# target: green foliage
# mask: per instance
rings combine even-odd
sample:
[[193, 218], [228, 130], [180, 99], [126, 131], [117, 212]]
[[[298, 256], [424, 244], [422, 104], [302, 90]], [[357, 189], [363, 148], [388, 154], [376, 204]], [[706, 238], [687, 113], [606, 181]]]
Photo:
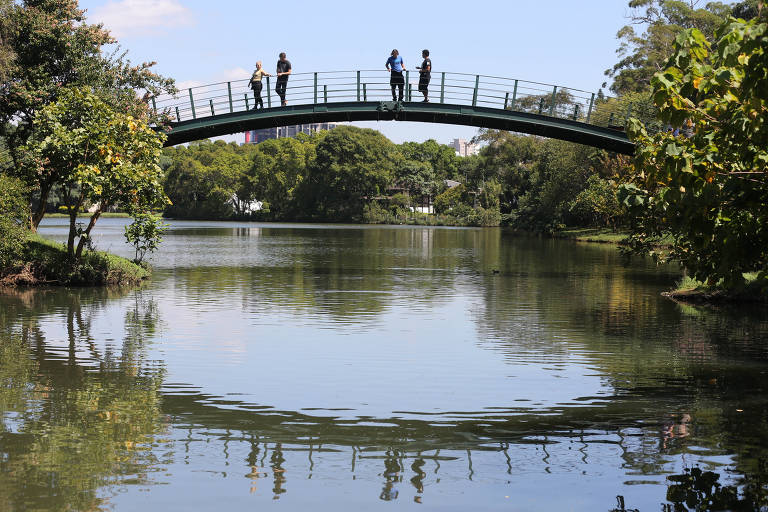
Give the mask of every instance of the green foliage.
[[370, 129], [363, 129], [351, 126], [341, 126], [322, 135], [317, 145], [314, 165], [310, 169], [306, 180], [303, 184], [303, 203], [305, 212], [314, 212], [327, 219], [338, 220], [351, 220], [360, 218], [366, 203], [371, 199], [382, 194], [393, 180], [396, 161], [400, 156], [395, 145], [380, 133]]
[[586, 188], [581, 191], [569, 205], [570, 221], [577, 225], [595, 227], [614, 226], [623, 213], [617, 198], [617, 186], [612, 182], [601, 178], [597, 175], [592, 175], [587, 179]]
[[[677, 0], [628, 0], [631, 10], [630, 23], [619, 30], [617, 36], [620, 42], [617, 52], [621, 60], [605, 73], [614, 80], [610, 90], [620, 94], [631, 92], [646, 92], [649, 88], [651, 79], [656, 72], [663, 68], [672, 51], [677, 34], [687, 29], [696, 28], [707, 38], [712, 39], [715, 31], [731, 13], [731, 7], [721, 2], [709, 2], [697, 9], [694, 2], [685, 2]], [[639, 25], [645, 27], [645, 31], [639, 35], [634, 28]]]
[[468, 197], [467, 191], [465, 185], [458, 185], [445, 191], [437, 196], [434, 201], [434, 208], [437, 213], [447, 213], [458, 207], [466, 201]]
[[494, 179], [492, 179], [485, 183], [484, 183], [480, 193], [480, 202], [482, 207], [499, 210], [500, 205], [500, 196], [502, 192], [502, 186]]
[[[146, 122], [115, 110], [100, 98], [85, 88], [62, 90], [59, 100], [45, 106], [37, 113], [34, 132], [23, 149], [25, 156], [22, 162], [28, 176], [32, 176], [40, 188], [47, 184], [57, 184], [63, 188], [65, 203], [70, 214], [70, 225], [68, 251], [71, 258], [78, 259], [89, 240], [91, 231], [102, 212], [113, 205], [131, 211], [163, 206], [167, 200], [161, 185], [162, 172], [157, 164], [165, 137], [149, 127]], [[85, 229], [78, 232], [75, 221], [77, 214], [85, 204], [98, 205]], [[80, 238], [76, 250], [74, 246], [76, 238]]]
[[23, 249], [21, 259], [24, 264], [17, 274], [6, 275], [6, 281], [10, 284], [32, 285], [41, 284], [51, 284], [71, 286], [84, 286], [114, 284], [135, 284], [149, 277], [148, 270], [126, 259], [102, 251], [91, 251], [84, 253], [79, 260], [74, 261], [69, 257], [66, 245], [51, 241], [36, 235], [30, 235]]
[[[28, 182], [30, 195], [35, 195], [37, 205], [32, 216], [32, 228], [36, 230], [46, 211], [50, 195], [57, 186], [57, 181], [49, 181], [50, 174], [39, 175], [36, 167], [23, 164], [30, 139], [38, 128], [37, 115], [69, 94], [71, 89], [86, 89], [96, 95], [114, 111], [145, 122], [149, 120], [151, 113], [146, 102], [142, 100], [137, 90], [147, 91], [152, 94], [175, 91], [172, 81], [151, 72], [152, 62], [134, 66], [125, 58], [125, 54], [113, 46], [116, 42], [101, 25], [88, 24], [83, 10], [79, 9], [77, 0], [26, 0], [11, 3], [6, 0], [0, 3], [0, 105], [0, 135], [6, 139], [9, 152], [15, 163], [14, 170]], [[46, 137], [37, 135], [38, 142]], [[112, 47], [113, 53], [105, 52]]]
[[768, 268], [768, 184], [766, 172], [768, 163], [768, 24], [754, 19], [748, 22], [731, 19], [716, 32], [717, 46], [715, 52], [701, 31], [694, 29], [679, 34], [667, 68], [653, 78], [653, 96], [663, 122], [675, 127], [683, 127], [689, 136], [665, 132], [649, 136], [637, 119], [631, 122], [631, 136], [637, 143], [636, 163], [639, 173], [632, 185], [622, 188], [621, 200], [632, 210], [635, 220], [632, 250], [647, 253], [653, 240], [668, 233], [674, 240], [670, 254], [655, 255], [681, 261], [695, 279], [713, 284], [721, 281], [726, 288], [743, 283], [743, 273], [757, 271], [763, 279]]
[[167, 229], [169, 225], [162, 222], [160, 217], [147, 212], [136, 213], [133, 222], [124, 228], [126, 241], [135, 247], [135, 263], [141, 263], [147, 252], [151, 253], [154, 252], [162, 241], [162, 235]]
[[0, 174], [0, 273], [17, 262], [21, 256], [28, 231], [26, 225], [28, 218], [28, 205], [26, 199], [26, 190], [20, 180]]

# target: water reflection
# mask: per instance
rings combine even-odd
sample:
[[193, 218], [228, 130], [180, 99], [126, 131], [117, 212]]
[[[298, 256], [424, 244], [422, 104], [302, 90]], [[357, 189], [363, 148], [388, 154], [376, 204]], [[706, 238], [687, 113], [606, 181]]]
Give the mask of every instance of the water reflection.
[[[706, 311], [677, 307], [657, 295], [675, 276], [642, 264], [625, 269], [610, 248], [513, 237], [499, 230], [277, 228], [236, 226], [221, 229], [183, 224], [166, 237], [174, 266], [160, 265], [153, 281], [140, 290], [64, 290], [2, 291], [0, 301], [0, 510], [138, 508], [149, 495], [154, 503], [195, 508], [243, 508], [276, 502], [291, 509], [369, 508], [391, 501], [435, 508], [626, 510], [691, 509], [691, 492], [700, 500], [737, 495], [730, 508], [764, 507], [766, 469], [768, 324], [764, 311]], [[721, 476], [707, 491], [698, 480], [713, 473]]]
[[[162, 413], [159, 392], [162, 380], [162, 367], [146, 365], [141, 348], [155, 323], [156, 308], [137, 298], [134, 308], [126, 311], [126, 336], [121, 340], [119, 357], [90, 336], [90, 319], [98, 308], [98, 301], [120, 293], [115, 291], [93, 295], [76, 291], [69, 293], [37, 293], [26, 291], [5, 291], [3, 303], [3, 313], [14, 312], [20, 322], [9, 321], [11, 315], [4, 315], [0, 340], [0, 419], [0, 503], [5, 510], [95, 510], [109, 503], [100, 490], [118, 480], [145, 487], [154, 481], [153, 473], [161, 470], [163, 459], [159, 437], [169, 430]], [[58, 310], [66, 327], [66, 337], [54, 345], [46, 339], [39, 315], [50, 309]]]

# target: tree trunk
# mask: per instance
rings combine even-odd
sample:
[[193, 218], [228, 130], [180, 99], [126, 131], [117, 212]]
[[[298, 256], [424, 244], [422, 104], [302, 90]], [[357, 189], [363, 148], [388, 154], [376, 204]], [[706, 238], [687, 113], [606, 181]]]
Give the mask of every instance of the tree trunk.
[[76, 254], [75, 258], [79, 261], [81, 257], [83, 249], [85, 245], [85, 241], [90, 237], [90, 233], [96, 222], [100, 216], [103, 210], [107, 208], [106, 204], [102, 202], [99, 204], [99, 208], [93, 214], [90, 219], [89, 224], [84, 233], [79, 240]]
[[69, 212], [69, 229], [67, 245], [67, 254], [71, 260], [74, 256], [74, 243], [76, 236], [76, 231], [77, 209], [70, 209]]
[[30, 220], [30, 228], [32, 232], [36, 232], [40, 224], [44, 217], [48, 199], [52, 187], [50, 183], [46, 182], [41, 184], [40, 191], [40, 203], [36, 211], [31, 213]]

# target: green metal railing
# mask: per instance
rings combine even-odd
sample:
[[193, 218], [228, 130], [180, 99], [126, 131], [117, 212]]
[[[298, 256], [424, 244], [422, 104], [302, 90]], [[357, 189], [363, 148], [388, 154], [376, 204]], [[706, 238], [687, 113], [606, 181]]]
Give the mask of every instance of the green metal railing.
[[[633, 113], [630, 107], [619, 107], [618, 102], [597, 93], [556, 85], [492, 76], [444, 72], [433, 72], [429, 90], [430, 102], [523, 112], [596, 125], [623, 129], [625, 122]], [[389, 80], [390, 76], [386, 71], [356, 70], [292, 74], [288, 82], [287, 97], [288, 105], [316, 105], [339, 102], [392, 102], [392, 94]], [[248, 88], [248, 76], [241, 80], [215, 83], [186, 89], [174, 96], [165, 95], [152, 98], [152, 108], [178, 122], [246, 111], [256, 107], [252, 91]], [[418, 89], [418, 74], [405, 72], [404, 102], [420, 102], [423, 98]], [[282, 109], [270, 78], [266, 77], [262, 95], [265, 106], [271, 109], [273, 98], [276, 102], [275, 113]]]

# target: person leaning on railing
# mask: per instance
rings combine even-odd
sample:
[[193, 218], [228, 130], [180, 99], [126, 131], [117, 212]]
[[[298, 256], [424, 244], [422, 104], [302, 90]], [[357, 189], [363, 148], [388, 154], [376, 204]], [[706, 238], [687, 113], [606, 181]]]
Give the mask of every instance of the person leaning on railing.
[[[393, 49], [386, 63], [386, 69], [391, 72], [390, 85], [391, 85], [393, 101], [403, 101], [404, 80], [403, 73], [404, 69], [405, 69], [402, 57], [400, 57], [397, 49]], [[396, 88], [399, 88], [399, 94], [396, 98]]]
[[287, 105], [286, 96], [287, 85], [289, 76], [292, 70], [291, 63], [287, 60], [285, 52], [279, 54], [279, 59], [277, 63], [277, 72], [276, 74], [277, 78], [276, 92], [280, 98], [282, 107]]
[[262, 80], [263, 76], [272, 76], [264, 71], [262, 67], [262, 62], [258, 61], [256, 64], [256, 69], [253, 73], [251, 78], [249, 81], [249, 85], [253, 90], [255, 101], [254, 110], [256, 110], [259, 106], [264, 107], [261, 95], [263, 85]]

